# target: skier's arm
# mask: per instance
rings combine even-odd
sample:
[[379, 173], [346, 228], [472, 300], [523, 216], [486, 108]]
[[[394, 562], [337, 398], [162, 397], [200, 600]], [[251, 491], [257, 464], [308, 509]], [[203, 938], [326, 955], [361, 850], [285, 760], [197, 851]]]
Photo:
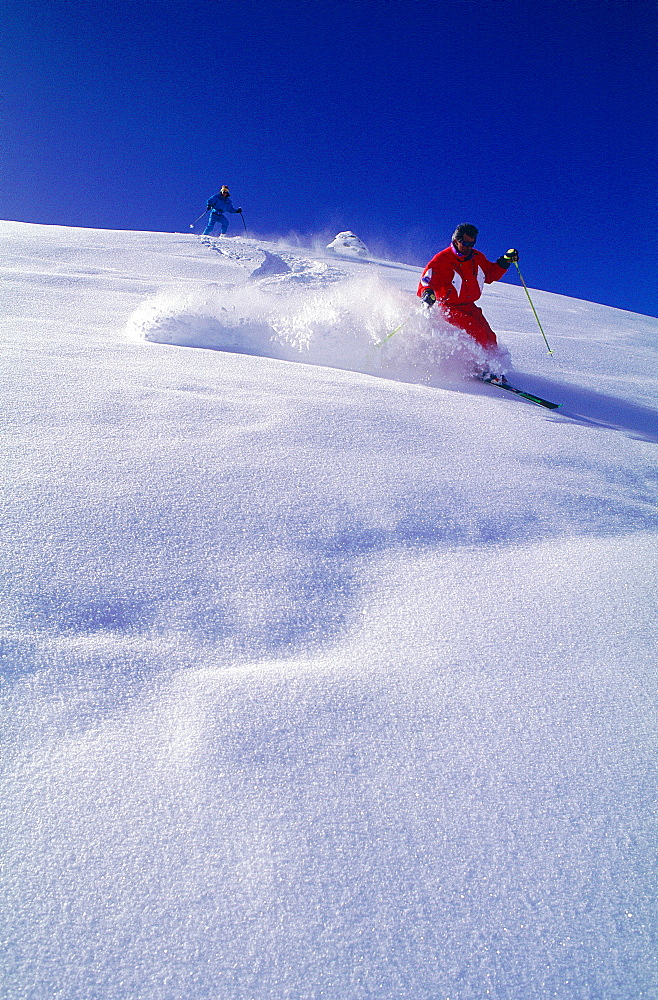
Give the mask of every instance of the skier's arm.
[[485, 280], [488, 284], [503, 277], [511, 264], [519, 259], [519, 255], [517, 249], [510, 249], [494, 263], [486, 261], [488, 266], [485, 270]]

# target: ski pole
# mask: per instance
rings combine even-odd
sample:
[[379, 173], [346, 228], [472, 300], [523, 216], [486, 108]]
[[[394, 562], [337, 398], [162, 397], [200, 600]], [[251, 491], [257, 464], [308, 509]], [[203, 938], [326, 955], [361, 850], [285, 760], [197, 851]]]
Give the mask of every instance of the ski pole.
[[405, 319], [392, 331], [388, 334], [381, 340], [373, 345], [375, 347], [381, 346], [385, 343], [394, 335], [406, 325], [413, 316], [418, 313], [412, 313]]
[[193, 229], [196, 224], [207, 214], [208, 210], [207, 208], [191, 225], [190, 223], [190, 229]]
[[378, 342], [376, 342], [373, 346], [377, 347], [381, 346], [385, 343], [395, 334], [406, 325], [406, 323], [413, 317], [410, 315], [391, 332]]
[[517, 261], [514, 261], [515, 265], [529, 301], [533, 312], [536, 319], [550, 355], [554, 355], [550, 347], [542, 326], [533, 303], [528, 289], [522, 275]]
[[240, 212], [244, 227], [245, 231], [246, 232], [247, 232], [246, 221], [245, 223], [244, 217], [242, 212]]

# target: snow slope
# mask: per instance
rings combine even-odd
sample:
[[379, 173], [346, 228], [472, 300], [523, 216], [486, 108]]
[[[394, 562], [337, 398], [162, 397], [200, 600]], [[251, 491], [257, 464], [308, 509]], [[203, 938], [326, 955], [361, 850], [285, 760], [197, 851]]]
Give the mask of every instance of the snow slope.
[[[532, 294], [555, 356], [549, 358], [522, 289], [508, 282], [487, 287], [482, 305], [512, 359], [500, 358], [516, 383], [564, 404], [553, 413], [463, 378], [469, 345], [416, 305], [417, 267], [245, 239], [70, 229], [0, 222], [0, 261], [3, 277], [3, 684], [4, 1000], [281, 1000], [545, 1000], [632, 1000], [658, 997], [655, 896], [655, 674], [657, 530], [657, 320], [538, 291]], [[404, 327], [383, 346], [374, 346], [407, 317]]]

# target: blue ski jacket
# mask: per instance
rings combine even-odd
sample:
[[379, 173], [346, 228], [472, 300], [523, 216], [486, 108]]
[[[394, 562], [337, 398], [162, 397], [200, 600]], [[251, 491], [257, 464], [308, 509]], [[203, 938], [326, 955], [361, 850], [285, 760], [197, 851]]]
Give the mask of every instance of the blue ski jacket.
[[220, 193], [218, 193], [207, 200], [207, 209], [213, 209], [217, 214], [226, 212], [238, 214], [231, 201], [230, 196], [222, 197]]

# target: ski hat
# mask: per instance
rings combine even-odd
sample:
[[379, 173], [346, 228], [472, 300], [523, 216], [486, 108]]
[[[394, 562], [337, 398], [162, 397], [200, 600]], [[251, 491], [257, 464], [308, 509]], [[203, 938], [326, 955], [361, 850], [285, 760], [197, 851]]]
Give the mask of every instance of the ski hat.
[[228, 188], [226, 185], [222, 185], [220, 189], [220, 194], [223, 196], [228, 196], [230, 193]]

